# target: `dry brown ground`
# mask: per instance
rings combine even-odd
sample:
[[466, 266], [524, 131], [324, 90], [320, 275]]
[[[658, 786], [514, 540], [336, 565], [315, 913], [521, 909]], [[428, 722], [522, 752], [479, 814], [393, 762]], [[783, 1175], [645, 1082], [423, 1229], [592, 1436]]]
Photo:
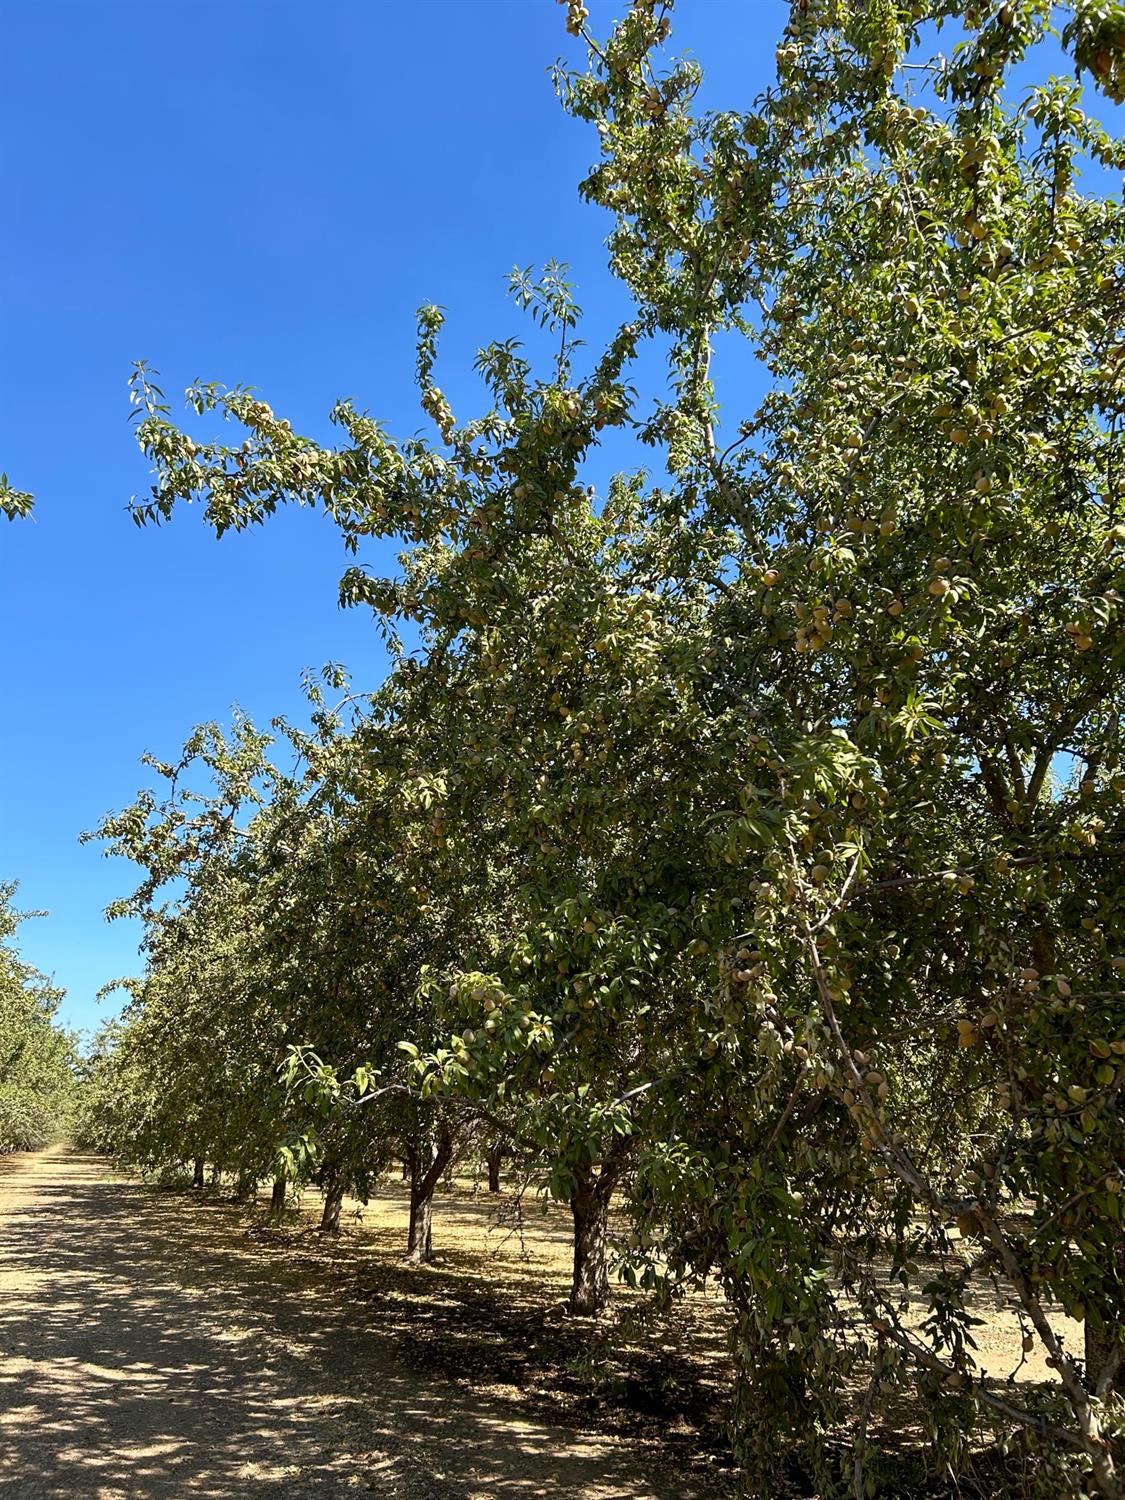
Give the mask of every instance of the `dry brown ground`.
[[[443, 1278], [452, 1293], [459, 1282], [482, 1282], [501, 1291], [498, 1304], [531, 1302], [542, 1315], [544, 1301], [555, 1301], [560, 1308], [567, 1294], [571, 1252], [571, 1226], [566, 1206], [548, 1202], [529, 1188], [507, 1177], [503, 1195], [489, 1196], [480, 1177], [462, 1175], [436, 1198], [434, 1238], [438, 1267], [456, 1274]], [[723, 1383], [727, 1377], [722, 1353], [725, 1339], [724, 1304], [718, 1294], [692, 1294], [678, 1314], [649, 1325], [642, 1339], [633, 1342], [614, 1337], [614, 1346], [638, 1356], [645, 1350], [688, 1362], [682, 1374], [701, 1381], [710, 1395], [712, 1382]], [[974, 1331], [977, 1367], [993, 1378], [1003, 1378], [1015, 1371], [1018, 1384], [1056, 1381], [1039, 1344], [1024, 1357], [1014, 1302], [1006, 1303], [982, 1288], [970, 1299], [970, 1310], [983, 1321]], [[376, 1260], [402, 1254], [408, 1220], [408, 1200], [405, 1187], [391, 1179], [366, 1206], [346, 1199], [341, 1222], [353, 1231], [346, 1236], [355, 1255]], [[318, 1221], [323, 1201], [315, 1190], [307, 1189], [288, 1218], [310, 1227]], [[1081, 1359], [1083, 1348], [1082, 1326], [1053, 1309], [1053, 1322], [1071, 1352]], [[638, 1310], [642, 1300], [617, 1287], [613, 1305], [621, 1312], [632, 1301]], [[907, 1323], [919, 1323], [926, 1312], [917, 1293], [918, 1316], [906, 1315]], [[517, 1197], [521, 1208], [518, 1224], [513, 1221], [513, 1207]], [[268, 1199], [268, 1187], [259, 1194], [261, 1205]]]
[[[400, 1500], [524, 1500], [544, 1496], [615, 1500], [703, 1500], [721, 1492], [718, 1476], [692, 1473], [642, 1430], [622, 1438], [547, 1417], [531, 1364], [522, 1372], [516, 1348], [506, 1381], [472, 1367], [480, 1337], [467, 1338], [458, 1370], [458, 1322], [475, 1325], [473, 1288], [452, 1250], [448, 1267], [409, 1273], [380, 1251], [380, 1226], [328, 1248], [293, 1225], [279, 1236], [247, 1231], [245, 1215], [212, 1197], [195, 1202], [121, 1178], [98, 1158], [58, 1149], [9, 1159], [0, 1166], [0, 1493], [27, 1500], [77, 1495], [95, 1500], [170, 1500], [174, 1497], [318, 1497], [367, 1492]], [[439, 1218], [439, 1235], [456, 1222], [456, 1201]], [[423, 1354], [435, 1341], [448, 1346], [437, 1362]], [[455, 1280], [468, 1296], [456, 1306]]]
[[[310, 1190], [277, 1226], [211, 1192], [160, 1191], [123, 1178], [97, 1158], [56, 1150], [0, 1161], [0, 1495], [125, 1500], [186, 1496], [324, 1496], [365, 1492], [405, 1500], [522, 1500], [543, 1496], [622, 1500], [720, 1500], [734, 1491], [723, 1425], [728, 1384], [723, 1303], [695, 1294], [671, 1316], [644, 1320], [642, 1299], [619, 1288], [610, 1319], [596, 1327], [563, 1316], [570, 1250], [568, 1213], [527, 1193], [517, 1224], [512, 1183], [498, 1199], [468, 1176], [440, 1196], [435, 1214], [436, 1265], [415, 1270], [401, 1264], [407, 1213], [405, 1188], [390, 1180], [370, 1205], [347, 1204], [339, 1240], [317, 1236], [320, 1196]], [[997, 1376], [1019, 1364], [1017, 1322], [1008, 1310], [981, 1303], [980, 1362]], [[1019, 1370], [1019, 1380], [1041, 1380], [1049, 1374], [1036, 1354]]]

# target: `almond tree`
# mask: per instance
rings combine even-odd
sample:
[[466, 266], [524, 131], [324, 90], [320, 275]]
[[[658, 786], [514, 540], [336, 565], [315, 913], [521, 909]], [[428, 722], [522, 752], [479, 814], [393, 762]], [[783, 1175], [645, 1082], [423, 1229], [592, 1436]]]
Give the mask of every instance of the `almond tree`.
[[63, 993], [21, 959], [13, 941], [21, 916], [11, 908], [14, 885], [0, 886], [0, 1153], [35, 1149], [48, 1143], [66, 1127], [77, 1093], [75, 1040], [60, 1028], [54, 1018]]
[[[655, 65], [667, 14], [642, 4], [566, 91], [572, 109], [596, 121], [604, 153], [585, 190], [615, 212], [614, 261], [655, 326], [676, 337], [683, 396], [662, 427], [681, 486], [700, 498], [698, 524], [731, 537], [716, 606], [747, 701], [745, 786], [725, 819], [726, 854], [751, 911], [723, 946], [719, 1046], [736, 1076], [750, 1058], [769, 1061], [750, 1098], [743, 1153], [730, 1127], [654, 1162], [651, 1189], [693, 1194], [692, 1173], [724, 1185], [731, 1201], [697, 1206], [738, 1307], [748, 1433], [761, 1433], [761, 1464], [797, 1389], [822, 1426], [839, 1417], [839, 1391], [857, 1356], [873, 1371], [855, 1435], [854, 1489], [862, 1495], [870, 1422], [887, 1386], [923, 1375], [935, 1430], [961, 1461], [974, 1411], [1047, 1437], [1067, 1487], [1081, 1471], [1101, 1494], [1118, 1494], [1111, 1437], [1121, 1418], [1106, 1397], [1121, 1350], [1112, 1342], [1086, 1372], [1054, 1320], [1058, 1302], [1097, 1333], [1120, 1326], [1122, 965], [1121, 548], [1118, 447], [1121, 214], [1116, 202], [1078, 191], [1076, 162], [1084, 155], [1120, 170], [1123, 149], [1080, 105], [1073, 81], [1053, 80], [1013, 103], [1006, 84], [1016, 64], [1034, 66], [1049, 16], [1043, 4], [849, 6], [794, 4], [774, 90], [752, 113], [693, 117], [694, 69]], [[1002, 1285], [1058, 1375], [1061, 1405], [1014, 1402], [974, 1362], [965, 1292], [980, 1277]], [[710, 367], [715, 333], [738, 327], [755, 339], [775, 383], [759, 410], [720, 447]], [[1108, 7], [1080, 6], [1063, 33], [1078, 59], [1115, 90], [1120, 33]], [[921, 1330], [904, 1321], [886, 1270], [932, 1309]], [[933, 21], [965, 28], [951, 64], [929, 57]], [[940, 1257], [940, 1275], [919, 1269], [921, 1253]]]
[[[1125, 154], [1062, 78], [1016, 96], [1013, 70], [1042, 71], [1042, 43], [1057, 12], [1071, 56], [1116, 98], [1123, 31], [1111, 4], [796, 1], [778, 52], [778, 84], [750, 109], [697, 113], [698, 68], [664, 58], [670, 7], [639, 0], [582, 72], [558, 76], [565, 105], [596, 128], [602, 152], [582, 191], [612, 213], [611, 260], [631, 299], [603, 358], [578, 369], [573, 302], [560, 267], [514, 285], [555, 346], [539, 365], [510, 342], [480, 352], [490, 410], [460, 421], [433, 380], [439, 313], [422, 310], [417, 378], [435, 434], [396, 444], [366, 415], [340, 404], [341, 446], [314, 445], [246, 390], [194, 385], [190, 405], [243, 424], [242, 443], [196, 442], [179, 429], [143, 367], [134, 379], [138, 437], [155, 471], [140, 523], [197, 499], [217, 533], [262, 522], [283, 502], [322, 506], [355, 554], [370, 535], [405, 538], [401, 574], [381, 581], [349, 568], [341, 597], [421, 629], [388, 688], [402, 785], [427, 787], [434, 882], [414, 881], [408, 920], [427, 920], [434, 890], [479, 889], [492, 914], [486, 933], [462, 932], [433, 966], [446, 1045], [407, 1035], [424, 1097], [458, 1095], [485, 1117], [517, 1100], [577, 1217], [576, 1311], [599, 1306], [607, 1191], [628, 1177], [637, 1224], [630, 1274], [669, 1291], [713, 1270], [735, 1312], [739, 1441], [760, 1493], [776, 1492], [791, 1432], [824, 1490], [877, 1486], [876, 1422], [893, 1418], [899, 1388], [915, 1391], [942, 1464], [964, 1471], [984, 1430], [1034, 1456], [1045, 1487], [1119, 1495], [1121, 1266], [1123, 1010], [1122, 526], [1119, 473], [1121, 208], [1077, 181], [1083, 159], [1121, 171]], [[1017, 1394], [973, 1358], [971, 1296], [982, 1285], [1009, 1297], [1058, 1380]], [[759, 408], [720, 427], [713, 350], [733, 335], [750, 340], [770, 378]], [[593, 495], [582, 469], [606, 425], [624, 425], [666, 465], [660, 483], [638, 470]], [[648, 338], [669, 349], [671, 384], [647, 410], [629, 384], [630, 359]], [[1089, 1359], [1066, 1344], [1058, 1307], [1086, 1321]], [[342, 1093], [388, 1098], [366, 1069]], [[395, 825], [392, 846], [416, 848], [420, 825]], [[956, 43], [951, 62], [931, 54], [941, 25]], [[585, 37], [585, 7], [568, 4], [569, 29]]]

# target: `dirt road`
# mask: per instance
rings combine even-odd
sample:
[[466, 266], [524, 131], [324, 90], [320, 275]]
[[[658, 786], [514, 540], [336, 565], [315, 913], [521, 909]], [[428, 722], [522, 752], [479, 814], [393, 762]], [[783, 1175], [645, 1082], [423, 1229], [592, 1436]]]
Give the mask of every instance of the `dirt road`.
[[122, 1179], [97, 1159], [60, 1149], [0, 1160], [0, 1495], [30, 1500], [68, 1496], [88, 1500], [151, 1500], [198, 1496], [263, 1500], [370, 1493], [399, 1500], [526, 1500], [542, 1496], [599, 1500], [702, 1500], [704, 1489], [684, 1476], [642, 1473], [643, 1457], [628, 1447], [515, 1416], [455, 1386], [413, 1371], [380, 1343], [377, 1319], [250, 1237], [239, 1214], [224, 1205], [190, 1203]]

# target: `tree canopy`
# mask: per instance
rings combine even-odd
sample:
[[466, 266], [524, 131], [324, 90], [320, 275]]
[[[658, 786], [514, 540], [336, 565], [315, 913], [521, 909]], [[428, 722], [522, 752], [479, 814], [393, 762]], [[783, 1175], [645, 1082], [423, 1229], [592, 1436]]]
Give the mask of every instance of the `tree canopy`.
[[[245, 388], [195, 383], [189, 407], [238, 425], [235, 441], [190, 437], [143, 365], [133, 375], [137, 437], [154, 470], [141, 525], [195, 502], [217, 534], [258, 524], [288, 502], [325, 510], [352, 555], [340, 599], [371, 608], [394, 653], [387, 682], [359, 694], [333, 670], [311, 688], [312, 728], [273, 727], [298, 768], [283, 775], [258, 728], [205, 729], [101, 835], [146, 871], [127, 908], [147, 920], [149, 965], [111, 1054], [107, 1135], [152, 1162], [213, 1154], [250, 1172], [341, 1173], [364, 1183], [393, 1149], [415, 1152], [417, 1186], [475, 1130], [502, 1131], [531, 1156], [575, 1219], [574, 1312], [596, 1312], [608, 1293], [607, 1205], [616, 1191], [635, 1227], [612, 1261], [626, 1278], [668, 1298], [717, 1276], [733, 1313], [738, 1445], [756, 1494], [778, 1493], [795, 1451], [825, 1493], [875, 1494], [891, 1473], [882, 1445], [903, 1388], [919, 1389], [929, 1439], [954, 1474], [989, 1440], [998, 1464], [1033, 1464], [1047, 1493], [1120, 1495], [1122, 1412], [1111, 1391], [1122, 1355], [1122, 1084], [1125, 1079], [1125, 826], [1122, 454], [1123, 209], [1081, 175], [1125, 168], [1125, 148], [1084, 102], [1081, 84], [1120, 97], [1125, 10], [1104, 3], [795, 0], [777, 51], [777, 84], [745, 110], [699, 111], [699, 67], [669, 55], [670, 6], [639, 0], [604, 41], [572, 0], [567, 25], [588, 47], [588, 66], [556, 73], [564, 107], [595, 130], [599, 153], [581, 192], [611, 215], [610, 260], [623, 294], [620, 332], [593, 358], [576, 342], [581, 317], [563, 266], [515, 276], [512, 291], [542, 333], [479, 351], [485, 410], [459, 417], [435, 382], [442, 313], [420, 309], [416, 376], [429, 430], [398, 443], [352, 402], [335, 406], [340, 445], [317, 445]], [[1051, 1387], [1015, 1389], [975, 1357], [973, 1307], [983, 1288], [1006, 1298], [1058, 1377]], [[764, 364], [768, 389], [755, 411], [721, 409], [720, 355], [725, 340], [745, 340]], [[597, 492], [587, 477], [607, 426], [634, 438], [638, 463]], [[399, 573], [376, 579], [360, 563], [366, 537], [403, 538]], [[667, 387], [639, 390], [635, 357], [649, 342], [668, 352]], [[1058, 13], [1074, 76], [1044, 76], [1044, 48]], [[1058, 1310], [1086, 1322], [1086, 1350], [1067, 1344]]]
[[77, 1085], [74, 1039], [57, 1027], [54, 1018], [62, 994], [48, 980], [20, 958], [13, 940], [21, 916], [12, 908], [13, 885], [0, 886], [0, 1153], [34, 1149], [50, 1142], [67, 1126], [74, 1104]]
[[10, 483], [6, 474], [0, 474], [0, 511], [9, 521], [29, 515], [33, 506], [33, 496], [29, 493], [16, 490]]

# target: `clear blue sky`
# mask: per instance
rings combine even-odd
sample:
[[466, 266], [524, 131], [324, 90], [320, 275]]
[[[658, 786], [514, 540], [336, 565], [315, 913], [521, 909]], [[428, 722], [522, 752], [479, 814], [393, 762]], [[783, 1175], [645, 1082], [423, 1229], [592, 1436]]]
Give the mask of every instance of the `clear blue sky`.
[[[0, 244], [0, 467], [38, 498], [34, 521], [0, 528], [0, 620], [6, 669], [0, 723], [0, 878], [20, 879], [20, 904], [52, 913], [22, 929], [25, 955], [67, 987], [66, 1022], [92, 1028], [104, 1013], [92, 997], [105, 980], [137, 971], [136, 929], [103, 920], [103, 906], [130, 887], [133, 868], [76, 839], [142, 785], [141, 751], [171, 756], [196, 721], [226, 717], [236, 703], [257, 719], [301, 712], [300, 670], [341, 659], [362, 685], [375, 683], [385, 667], [369, 618], [335, 607], [342, 552], [328, 523], [296, 511], [251, 535], [215, 541], [189, 511], [164, 530], [136, 531], [123, 506], [146, 486], [146, 469], [129, 436], [125, 382], [132, 359], [146, 356], [161, 372], [170, 398], [196, 376], [252, 384], [300, 430], [328, 438], [327, 411], [347, 393], [400, 434], [422, 426], [411, 385], [414, 308], [433, 299], [450, 311], [440, 383], [469, 406], [473, 349], [523, 326], [503, 287], [508, 269], [556, 257], [572, 263], [594, 346], [622, 309], [605, 270], [606, 217], [579, 201], [575, 186], [597, 153], [591, 134], [560, 112], [546, 70], [557, 56], [577, 56], [554, 0], [157, 0], [0, 0], [5, 69], [0, 171], [6, 228]], [[780, 0], [682, 0], [675, 41], [701, 56], [715, 102], [744, 106], [766, 81], [785, 8]], [[625, 8], [593, 1], [596, 26]]]

